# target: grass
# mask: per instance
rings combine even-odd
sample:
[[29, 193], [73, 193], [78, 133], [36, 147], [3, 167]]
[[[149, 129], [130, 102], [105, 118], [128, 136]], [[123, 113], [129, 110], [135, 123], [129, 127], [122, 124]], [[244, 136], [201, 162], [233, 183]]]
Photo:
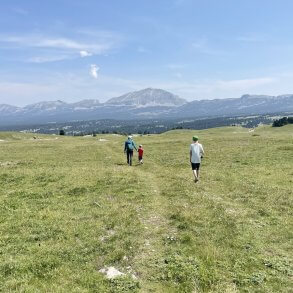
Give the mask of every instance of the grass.
[[[104, 135], [96, 137], [59, 137], [39, 135], [33, 140], [33, 135], [16, 133], [0, 133], [0, 291], [5, 292], [292, 292], [292, 245], [293, 127], [289, 125], [281, 128], [261, 127], [250, 133], [245, 129], [236, 127], [212, 129], [199, 131], [174, 131], [158, 135], [136, 137], [136, 142], [144, 144], [146, 164], [127, 167], [123, 153], [124, 136]], [[201, 169], [201, 181], [196, 184], [192, 181], [192, 175], [188, 161], [190, 139], [194, 133], [198, 134], [206, 152]], [[108, 266], [113, 266], [123, 272], [126, 276], [110, 281], [98, 270]], [[138, 279], [132, 279], [133, 273]], [[100, 137], [107, 141], [99, 141]]]

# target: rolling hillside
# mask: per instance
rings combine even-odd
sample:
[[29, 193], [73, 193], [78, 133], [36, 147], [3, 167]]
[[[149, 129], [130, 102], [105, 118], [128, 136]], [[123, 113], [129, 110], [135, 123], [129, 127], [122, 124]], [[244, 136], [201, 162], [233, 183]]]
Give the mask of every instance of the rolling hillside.
[[[254, 132], [238, 127], [219, 128], [197, 131], [173, 131], [158, 135], [134, 137], [136, 142], [143, 144], [145, 151], [145, 165], [126, 166], [123, 151], [124, 137], [116, 135], [100, 135], [96, 137], [68, 137], [37, 135], [36, 140], [32, 135], [0, 132], [0, 292], [290, 292], [292, 277], [292, 206], [293, 126], [277, 128], [259, 127]], [[199, 136], [206, 152], [202, 165], [202, 176], [199, 183], [194, 184], [188, 160], [189, 144], [194, 132]], [[108, 281], [101, 270], [113, 267], [126, 275]]]

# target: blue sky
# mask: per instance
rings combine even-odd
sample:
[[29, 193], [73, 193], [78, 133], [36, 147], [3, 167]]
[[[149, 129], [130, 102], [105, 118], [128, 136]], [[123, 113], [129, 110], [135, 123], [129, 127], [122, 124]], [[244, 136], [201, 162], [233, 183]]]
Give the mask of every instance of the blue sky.
[[98, 99], [102, 101], [132, 91], [148, 87], [161, 88], [172, 92], [188, 100], [222, 98], [236, 98], [246, 93], [275, 95], [293, 93], [293, 20], [292, 16], [293, 1], [289, 0], [142, 0], [52, 0], [48, 1], [30, 0], [2, 0], [0, 4], [0, 102], [21, 106], [39, 101], [60, 99], [67, 102], [73, 102], [85, 99]]

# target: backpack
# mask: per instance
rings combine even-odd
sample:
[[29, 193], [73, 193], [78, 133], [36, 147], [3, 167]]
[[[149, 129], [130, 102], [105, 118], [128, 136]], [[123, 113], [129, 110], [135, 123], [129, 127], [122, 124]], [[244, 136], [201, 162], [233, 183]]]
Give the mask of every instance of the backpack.
[[127, 146], [126, 144], [127, 150], [133, 150], [133, 142], [132, 141], [128, 141], [126, 142]]

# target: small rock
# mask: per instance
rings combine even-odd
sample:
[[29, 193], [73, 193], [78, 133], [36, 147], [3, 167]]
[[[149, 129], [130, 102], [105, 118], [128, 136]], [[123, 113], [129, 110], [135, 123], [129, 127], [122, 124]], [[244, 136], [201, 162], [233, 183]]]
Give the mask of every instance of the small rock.
[[109, 267], [107, 268], [106, 268], [99, 270], [99, 272], [105, 274], [107, 279], [113, 279], [117, 277], [125, 275], [125, 274], [121, 272], [115, 268], [113, 267]]
[[[121, 276], [125, 276], [126, 274], [121, 272], [115, 268], [113, 267], [109, 267], [101, 269], [100, 268], [99, 272], [105, 274], [107, 279], [114, 279]], [[137, 277], [133, 273], [130, 275], [132, 279], [137, 280]], [[132, 269], [131, 268], [129, 265], [128, 270]]]

